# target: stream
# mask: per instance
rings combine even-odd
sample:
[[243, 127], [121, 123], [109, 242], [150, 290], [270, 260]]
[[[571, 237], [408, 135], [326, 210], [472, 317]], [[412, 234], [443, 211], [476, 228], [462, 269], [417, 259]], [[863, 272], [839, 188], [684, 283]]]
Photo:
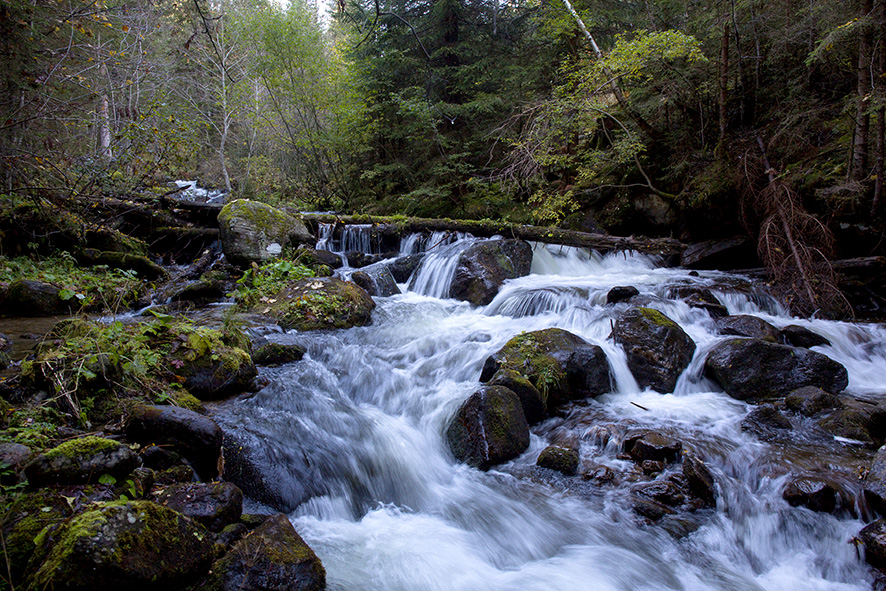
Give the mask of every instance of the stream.
[[[429, 249], [424, 264], [399, 295], [378, 299], [371, 326], [345, 330], [271, 335], [276, 341], [301, 343], [308, 349], [303, 361], [261, 371], [268, 385], [251, 397], [220, 403], [214, 417], [227, 433], [251, 446], [260, 476], [275, 489], [274, 505], [288, 508], [293, 525], [323, 561], [330, 591], [506, 591], [751, 590], [870, 590], [874, 578], [852, 541], [866, 512], [855, 476], [871, 459], [851, 442], [822, 436], [800, 419], [790, 442], [765, 442], [740, 427], [752, 406], [731, 398], [701, 374], [705, 356], [721, 338], [710, 315], [674, 297], [682, 286], [708, 287], [732, 314], [754, 314], [779, 327], [797, 323], [826, 337], [832, 344], [813, 348], [843, 364], [850, 374], [847, 394], [872, 401], [886, 396], [886, 327], [794, 318], [747, 280], [721, 273], [661, 267], [654, 257], [626, 254], [598, 255], [577, 249], [535, 245], [531, 275], [507, 282], [489, 305], [478, 308], [445, 297], [458, 254], [475, 238], [404, 237], [401, 255]], [[518, 333], [552, 327], [567, 329], [605, 350], [613, 378], [612, 391], [596, 399], [577, 402], [532, 428], [530, 448], [518, 458], [484, 473], [453, 460], [444, 433], [457, 408], [476, 390], [483, 361]], [[710, 467], [720, 489], [716, 507], [649, 523], [632, 510], [627, 493], [640, 476], [619, 451], [620, 436], [629, 428], [646, 427], [677, 437]], [[673, 394], [640, 389], [628, 369], [623, 351], [608, 338], [616, 317], [633, 304], [605, 305], [610, 288], [631, 285], [640, 291], [639, 301], [676, 320], [698, 345]], [[855, 496], [833, 515], [790, 506], [781, 496], [789, 473], [825, 467], [844, 479]], [[570, 441], [578, 445], [583, 473], [606, 467], [618, 476], [610, 483], [565, 476], [534, 466], [539, 453], [553, 441]], [[372, 249], [371, 243], [351, 235], [346, 248]], [[256, 499], [245, 510], [272, 511]]]

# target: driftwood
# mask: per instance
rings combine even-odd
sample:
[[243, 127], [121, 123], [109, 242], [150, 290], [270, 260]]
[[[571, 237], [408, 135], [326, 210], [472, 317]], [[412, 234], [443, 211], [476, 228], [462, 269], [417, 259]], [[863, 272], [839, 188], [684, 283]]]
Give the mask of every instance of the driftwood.
[[319, 224], [319, 223], [348, 225], [365, 224], [372, 224], [380, 235], [392, 235], [405, 233], [446, 231], [465, 232], [480, 237], [499, 235], [531, 241], [568, 246], [583, 247], [603, 251], [635, 251], [648, 254], [669, 255], [679, 255], [687, 246], [676, 239], [667, 238], [619, 237], [546, 227], [519, 225], [486, 221], [413, 218], [395, 217], [339, 216], [328, 214], [301, 214], [302, 220], [307, 223]]

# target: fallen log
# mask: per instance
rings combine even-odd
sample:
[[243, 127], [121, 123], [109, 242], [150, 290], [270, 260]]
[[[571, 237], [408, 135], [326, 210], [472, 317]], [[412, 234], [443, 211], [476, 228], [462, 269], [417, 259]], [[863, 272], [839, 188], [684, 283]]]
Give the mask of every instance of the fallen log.
[[[869, 257], [863, 257], [831, 261], [830, 266], [835, 272], [847, 275], [870, 274], [882, 272], [886, 272], [886, 257], [880, 256], [871, 256]], [[772, 270], [765, 268], [753, 268], [749, 269], [742, 269], [731, 271], [731, 273], [757, 278], [771, 276]]]
[[374, 217], [363, 215], [354, 216], [325, 214], [299, 214], [303, 221], [312, 224], [337, 224], [346, 225], [371, 224], [380, 235], [388, 235], [408, 233], [448, 231], [469, 233], [478, 237], [487, 237], [498, 235], [530, 241], [569, 246], [583, 247], [601, 251], [635, 251], [647, 254], [670, 255], [679, 255], [687, 246], [674, 238], [620, 237], [553, 228], [484, 221], [395, 217]]

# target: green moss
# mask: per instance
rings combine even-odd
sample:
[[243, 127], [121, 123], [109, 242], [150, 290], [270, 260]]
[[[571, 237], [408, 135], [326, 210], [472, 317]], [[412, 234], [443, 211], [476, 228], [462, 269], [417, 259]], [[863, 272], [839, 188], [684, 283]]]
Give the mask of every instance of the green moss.
[[197, 412], [203, 412], [204, 408], [201, 401], [187, 391], [179, 390], [175, 390], [169, 395], [175, 405]]
[[12, 570], [13, 583], [22, 576], [30, 558], [36, 548], [35, 539], [49, 527], [59, 523], [72, 514], [71, 507], [62, 495], [51, 490], [45, 489], [22, 495], [3, 513], [0, 522], [4, 538], [6, 557]]
[[75, 458], [92, 456], [121, 446], [121, 443], [111, 440], [94, 436], [87, 436], [66, 442], [50, 450], [45, 454], [46, 458], [51, 459], [62, 457]]
[[679, 328], [679, 325], [657, 310], [650, 308], [641, 307], [637, 309], [643, 317], [648, 320], [659, 326], [670, 328]]
[[266, 228], [271, 226], [291, 223], [292, 217], [285, 213], [277, 209], [262, 203], [239, 199], [226, 204], [219, 213], [219, 219], [230, 219], [239, 217], [260, 228]]
[[547, 401], [548, 395], [551, 390], [560, 386], [566, 377], [560, 363], [555, 359], [546, 353], [550, 346], [554, 334], [547, 331], [541, 331], [533, 333], [522, 333], [509, 341], [502, 350], [502, 368], [513, 371], [530, 382], [542, 395], [543, 401]]

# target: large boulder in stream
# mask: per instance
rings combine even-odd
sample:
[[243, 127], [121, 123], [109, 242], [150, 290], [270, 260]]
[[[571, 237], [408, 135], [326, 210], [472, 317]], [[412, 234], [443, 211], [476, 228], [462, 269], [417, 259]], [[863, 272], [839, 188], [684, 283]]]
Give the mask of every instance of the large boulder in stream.
[[326, 329], [349, 328], [355, 326], [365, 326], [371, 323], [371, 312], [375, 307], [375, 303], [366, 291], [354, 283], [330, 277], [300, 280], [292, 283], [274, 296], [266, 307], [256, 310], [271, 317], [284, 329], [294, 329], [300, 331]]
[[505, 280], [521, 277], [529, 274], [532, 261], [532, 250], [528, 243], [518, 240], [493, 240], [478, 242], [467, 249], [459, 256], [449, 294], [451, 298], [469, 302], [474, 305], [482, 306], [491, 302]]
[[194, 521], [170, 509], [149, 501], [102, 503], [95, 509], [77, 515], [55, 530], [45, 530], [38, 536], [37, 549], [31, 563], [37, 565], [27, 581], [29, 589], [60, 589], [90, 591], [98, 589], [125, 589], [129, 591], [175, 590], [184, 588], [202, 575], [212, 560], [214, 546], [211, 534]]
[[[567, 331], [555, 327], [545, 330], [523, 333], [509, 340], [502, 349], [486, 359], [479, 381], [507, 385], [507, 381], [520, 381], [513, 378], [522, 376], [541, 394], [547, 408], [551, 408], [569, 401], [598, 396], [611, 390], [609, 364], [602, 349]], [[535, 410], [527, 407], [527, 418], [535, 418]], [[521, 395], [525, 407], [533, 396]], [[516, 375], [505, 375], [509, 371]]]
[[720, 385], [729, 396], [741, 400], [757, 400], [783, 396], [797, 389], [807, 386], [815, 386], [833, 393], [842, 391], [848, 384], [847, 370], [839, 363], [822, 354], [805, 349], [792, 347], [751, 338], [736, 338], [723, 341], [711, 351], [705, 361], [705, 373]]
[[254, 262], [259, 263], [275, 258], [281, 253], [283, 247], [292, 244], [312, 243], [314, 239], [301, 221], [284, 212], [265, 204], [243, 199], [238, 199], [224, 206], [218, 216], [221, 243], [226, 258], [235, 265], [247, 266]]
[[0, 315], [7, 316], [38, 317], [68, 314], [75, 310], [80, 305], [77, 300], [63, 300], [60, 296], [60, 288], [52, 284], [33, 280], [18, 280], [11, 283], [6, 291], [5, 297], [0, 300]]
[[627, 311], [615, 322], [611, 337], [624, 348], [629, 369], [641, 387], [649, 387], [661, 393], [673, 392], [680, 374], [684, 371], [691, 361], [696, 345], [678, 324], [660, 312], [651, 308], [639, 307]]
[[391, 272], [391, 265], [383, 262], [380, 262], [365, 266], [358, 271], [354, 272], [351, 277], [352, 281], [364, 289], [372, 296], [386, 297], [396, 295], [401, 293], [396, 281]]
[[487, 470], [493, 466], [510, 460], [520, 455], [529, 445], [529, 429], [518, 398], [512, 391], [499, 386], [485, 387], [471, 395], [459, 409], [449, 426], [446, 433], [449, 446], [455, 458], [481, 470]]

